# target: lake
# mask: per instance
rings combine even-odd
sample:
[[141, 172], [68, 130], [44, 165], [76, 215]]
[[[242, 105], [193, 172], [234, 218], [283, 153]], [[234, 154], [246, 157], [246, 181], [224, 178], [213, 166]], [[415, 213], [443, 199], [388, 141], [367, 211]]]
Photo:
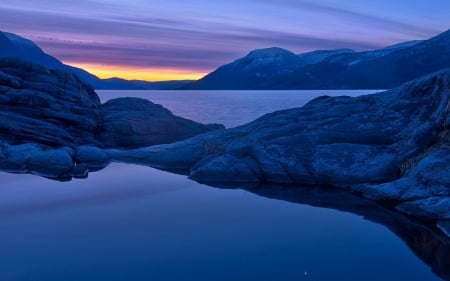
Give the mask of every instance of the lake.
[[[199, 184], [184, 177], [146, 167], [115, 163], [101, 171], [90, 174], [88, 179], [62, 183], [30, 175], [0, 174], [0, 280], [95, 281], [194, 280], [198, 281], [249, 280], [440, 280], [418, 256], [429, 258], [428, 250], [442, 247], [432, 231], [424, 226], [376, 205], [336, 191], [295, 189], [277, 192], [262, 190], [220, 189]], [[102, 101], [121, 96], [134, 96], [145, 97], [168, 108], [175, 114], [204, 123], [222, 123], [229, 127], [240, 125], [271, 111], [298, 106], [319, 95], [359, 95], [376, 91], [140, 91], [98, 91]]]

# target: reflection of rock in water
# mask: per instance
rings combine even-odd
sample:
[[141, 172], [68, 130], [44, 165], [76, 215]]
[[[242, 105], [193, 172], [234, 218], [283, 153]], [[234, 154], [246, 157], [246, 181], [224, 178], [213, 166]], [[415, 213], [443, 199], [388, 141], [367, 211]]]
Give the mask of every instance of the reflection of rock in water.
[[432, 268], [433, 272], [445, 280], [450, 280], [450, 239], [436, 229], [433, 223], [421, 222], [369, 200], [363, 199], [348, 192], [334, 189], [322, 188], [300, 188], [296, 187], [264, 186], [265, 187], [245, 189], [250, 192], [265, 197], [282, 200], [294, 203], [303, 204], [317, 207], [334, 209], [346, 212], [350, 212], [363, 217], [368, 220], [385, 226], [403, 240], [418, 257]]
[[450, 168], [450, 71], [447, 70], [412, 81], [398, 88], [377, 94], [355, 97], [318, 97], [302, 107], [273, 112], [239, 127], [202, 134], [179, 142], [130, 150], [109, 150], [108, 153], [113, 161], [142, 164], [161, 169], [184, 172], [192, 179], [202, 183], [217, 185], [231, 185], [272, 183], [276, 184], [325, 185], [357, 192], [367, 198], [378, 201], [396, 203], [396, 209], [406, 214], [437, 221], [444, 233], [450, 233], [450, 178], [447, 173]]

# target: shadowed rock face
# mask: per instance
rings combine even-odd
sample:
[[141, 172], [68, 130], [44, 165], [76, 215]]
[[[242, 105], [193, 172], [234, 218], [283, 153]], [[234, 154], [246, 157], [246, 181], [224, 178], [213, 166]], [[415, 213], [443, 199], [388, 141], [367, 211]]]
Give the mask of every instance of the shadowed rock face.
[[101, 106], [102, 118], [102, 130], [100, 135], [100, 139], [103, 144], [109, 147], [118, 147], [133, 148], [173, 142], [185, 139], [197, 135], [219, 129], [225, 129], [223, 125], [216, 124], [206, 125], [176, 116], [162, 106], [140, 98], [119, 98], [108, 101]]
[[100, 111], [100, 100], [93, 90], [74, 76], [64, 71], [56, 70], [50, 70], [38, 65], [15, 60], [0, 60], [0, 138], [7, 140], [11, 143], [35, 142], [51, 146], [75, 146], [79, 144], [91, 144], [96, 145], [100, 144], [95, 136], [99, 130], [101, 122]]

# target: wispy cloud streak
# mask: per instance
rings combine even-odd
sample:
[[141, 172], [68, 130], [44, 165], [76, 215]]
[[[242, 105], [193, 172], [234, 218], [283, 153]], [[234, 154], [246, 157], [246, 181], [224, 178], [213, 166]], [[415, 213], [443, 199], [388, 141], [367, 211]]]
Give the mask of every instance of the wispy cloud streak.
[[[77, 1], [61, 0], [57, 2], [48, 0], [34, 1], [16, 0], [0, 4], [0, 29], [26, 36], [37, 42], [44, 50], [64, 61], [144, 67], [177, 67], [207, 72], [222, 64], [245, 54], [252, 49], [276, 46], [286, 48], [298, 53], [314, 49], [351, 48], [359, 50], [367, 50], [406, 40], [427, 38], [450, 27], [450, 19], [438, 17], [443, 13], [437, 12], [430, 17], [416, 18], [410, 2], [400, 0], [393, 4], [380, 0], [378, 9], [368, 1], [346, 2], [346, 6], [339, 5], [335, 0], [312, 1], [292, 0], [271, 1], [267, 0], [230, 0], [218, 3], [204, 0], [180, 1], [155, 1], [134, 0], [125, 5], [123, 1], [113, 0], [81, 0]], [[400, 14], [395, 18], [392, 13], [379, 11], [380, 7], [396, 9], [400, 3], [408, 5], [410, 13]], [[429, 13], [436, 9], [450, 8], [450, 3], [439, 0], [429, 0], [439, 2], [440, 6], [435, 8], [429, 2]], [[367, 8], [363, 9], [355, 3], [367, 2]], [[433, 19], [440, 22], [433, 25]]]

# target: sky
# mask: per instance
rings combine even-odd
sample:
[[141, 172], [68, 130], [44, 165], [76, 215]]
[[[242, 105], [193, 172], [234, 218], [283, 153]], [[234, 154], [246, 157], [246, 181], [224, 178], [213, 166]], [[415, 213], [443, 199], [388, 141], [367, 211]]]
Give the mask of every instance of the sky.
[[444, 0], [246, 0], [227, 0], [223, 1], [205, 0], [126, 0], [9, 0], [0, 2], [0, 30], [18, 34], [34, 41], [46, 52], [69, 64], [83, 68], [103, 78], [118, 77], [155, 81], [177, 79], [196, 79], [224, 64], [243, 56], [252, 50], [270, 47], [280, 47], [298, 53], [321, 49], [349, 48], [359, 51], [371, 50], [409, 40], [426, 39], [450, 29], [450, 0]]

